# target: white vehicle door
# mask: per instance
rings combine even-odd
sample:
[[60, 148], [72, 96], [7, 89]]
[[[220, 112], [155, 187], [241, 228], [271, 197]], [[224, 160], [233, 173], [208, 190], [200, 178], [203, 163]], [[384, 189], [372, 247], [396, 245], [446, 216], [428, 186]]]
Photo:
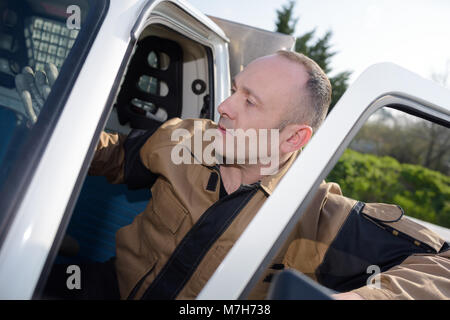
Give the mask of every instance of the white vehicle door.
[[[368, 68], [345, 93], [307, 146], [238, 240], [199, 295], [197, 299], [244, 299], [266, 269], [272, 258], [301, 217], [308, 204], [321, 182], [325, 179], [355, 135], [372, 113], [383, 107], [390, 107], [434, 122], [448, 128], [450, 124], [450, 91], [436, 84], [393, 64], [383, 63]], [[273, 218], [275, 211], [277, 218]]]
[[[16, 1], [2, 0], [0, 6], [2, 13], [2, 47], [0, 51], [0, 111], [4, 112], [0, 150], [1, 171], [0, 176], [1, 199], [0, 234], [0, 299], [28, 299], [39, 296], [60, 247], [82, 186], [101, 132], [104, 128], [126, 133], [133, 127], [134, 118], [127, 118], [122, 122], [115, 106], [124, 97], [129, 104], [133, 104], [136, 118], [150, 120], [163, 114], [186, 117], [204, 115], [209, 118], [214, 118], [214, 106], [229, 95], [228, 40], [223, 31], [208, 18], [184, 1], [104, 0], [97, 1], [33, 0]], [[176, 81], [163, 80], [169, 62], [155, 49], [146, 57], [148, 64], [159, 72], [145, 77], [141, 74], [134, 74], [144, 97], [155, 96], [154, 101], [132, 100], [139, 97], [123, 96], [120, 91], [121, 86], [127, 85], [126, 76], [132, 74], [129, 68], [139, 43], [150, 37], [164, 41], [157, 44], [174, 43], [185, 50]], [[42, 100], [38, 108], [34, 101], [24, 106], [15, 88], [14, 78], [26, 65], [35, 70], [43, 69], [48, 62], [55, 64], [59, 70], [59, 74], [46, 101]], [[152, 110], [152, 103], [164, 105], [169, 98], [180, 102], [176, 110]], [[173, 96], [170, 92], [182, 92], [182, 96]], [[73, 25], [75, 30], [68, 29]]]
[[237, 75], [249, 62], [259, 57], [275, 53], [278, 50], [293, 50], [295, 43], [295, 37], [280, 33], [264, 30], [227, 20], [211, 16], [209, 16], [213, 22], [217, 24], [225, 33], [230, 40], [229, 47], [230, 71], [230, 76], [233, 77]]

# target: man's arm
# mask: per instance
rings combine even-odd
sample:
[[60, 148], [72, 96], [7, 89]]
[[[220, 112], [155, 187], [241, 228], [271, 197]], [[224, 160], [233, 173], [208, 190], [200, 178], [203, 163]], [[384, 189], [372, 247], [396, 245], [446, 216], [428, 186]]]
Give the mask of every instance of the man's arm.
[[[448, 244], [437, 234], [403, 216], [403, 210], [395, 205], [379, 203], [363, 203], [343, 196], [338, 185], [330, 183], [322, 185], [298, 226], [298, 238], [290, 247], [286, 255], [284, 262], [287, 267], [292, 267], [314, 278], [324, 286], [340, 292], [334, 299], [356, 299], [360, 297], [366, 299], [450, 299], [450, 250]], [[381, 272], [377, 275], [371, 276], [371, 280], [376, 280], [375, 284], [366, 285], [370, 274], [368, 267], [377, 266]], [[305, 253], [311, 252], [306, 260]]]
[[136, 189], [150, 187], [155, 182], [157, 175], [153, 174], [147, 167], [143, 165], [140, 154], [140, 150], [149, 138], [158, 128], [148, 130], [132, 130], [128, 136], [121, 134], [114, 134], [102, 132], [88, 173], [91, 175], [102, 175], [106, 177], [110, 183], [116, 184], [121, 183], [126, 183], [130, 189]]
[[110, 183], [116, 184], [124, 182], [124, 165], [125, 153], [123, 148], [124, 142], [127, 138], [126, 135], [102, 132], [92, 161], [88, 173], [90, 175], [98, 176], [101, 175], [106, 177]]
[[380, 274], [379, 280], [380, 282], [380, 288], [367, 286], [351, 291], [366, 299], [450, 299], [450, 249], [447, 247], [438, 254], [419, 254], [410, 256], [400, 264]]

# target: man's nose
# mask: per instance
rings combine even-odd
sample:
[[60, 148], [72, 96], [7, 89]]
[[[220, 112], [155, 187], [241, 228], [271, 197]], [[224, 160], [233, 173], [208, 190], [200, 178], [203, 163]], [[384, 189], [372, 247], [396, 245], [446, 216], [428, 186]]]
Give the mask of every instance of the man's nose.
[[236, 109], [233, 103], [233, 95], [226, 99], [219, 105], [218, 110], [218, 111], [222, 118], [223, 117], [225, 116], [233, 120], [235, 119], [236, 115]]

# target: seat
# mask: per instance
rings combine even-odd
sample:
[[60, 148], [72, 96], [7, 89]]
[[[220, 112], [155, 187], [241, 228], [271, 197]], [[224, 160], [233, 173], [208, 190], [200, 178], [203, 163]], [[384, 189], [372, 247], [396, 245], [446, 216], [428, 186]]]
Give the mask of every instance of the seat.
[[79, 251], [77, 255], [73, 257], [58, 256], [57, 263], [74, 263], [88, 260], [102, 262], [107, 260], [115, 255], [115, 234], [118, 229], [131, 223], [136, 215], [143, 211], [151, 197], [151, 193], [149, 189], [133, 190], [128, 190], [127, 185], [115, 185], [108, 183], [105, 177], [97, 176], [88, 176], [85, 180], [69, 224], [66, 233], [78, 243]]

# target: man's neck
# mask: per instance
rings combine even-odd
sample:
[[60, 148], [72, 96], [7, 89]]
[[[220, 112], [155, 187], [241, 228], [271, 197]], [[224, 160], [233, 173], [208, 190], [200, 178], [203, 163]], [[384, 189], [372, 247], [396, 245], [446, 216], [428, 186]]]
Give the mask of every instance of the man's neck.
[[220, 171], [224, 187], [228, 194], [231, 194], [239, 188], [241, 184], [251, 184], [256, 182], [260, 180], [259, 171], [254, 168], [248, 166], [228, 165], [224, 164], [220, 166]]
[[[261, 173], [263, 166], [258, 164], [252, 165], [221, 164], [220, 167], [220, 171], [222, 179], [223, 184], [228, 194], [232, 193], [238, 189], [242, 184], [251, 184], [255, 183], [259, 181], [264, 177]], [[287, 158], [280, 159], [280, 167], [282, 167], [289, 157], [285, 157]]]

